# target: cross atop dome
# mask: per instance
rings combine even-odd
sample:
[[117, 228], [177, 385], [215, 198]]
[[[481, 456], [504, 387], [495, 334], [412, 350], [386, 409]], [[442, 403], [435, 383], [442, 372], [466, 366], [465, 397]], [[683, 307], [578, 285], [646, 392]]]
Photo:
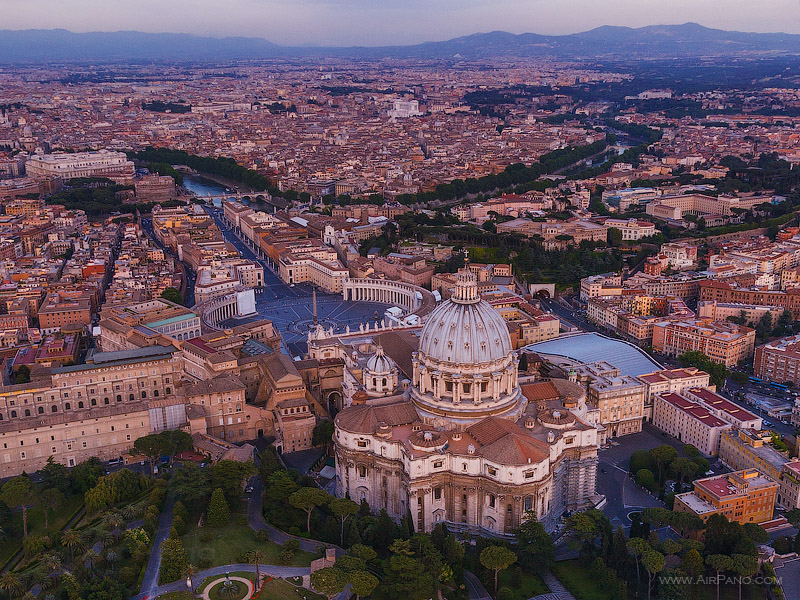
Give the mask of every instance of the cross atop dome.
[[456, 303], [461, 304], [472, 304], [480, 302], [480, 298], [478, 293], [477, 280], [475, 274], [466, 266], [458, 271], [456, 281], [455, 290], [451, 300]]

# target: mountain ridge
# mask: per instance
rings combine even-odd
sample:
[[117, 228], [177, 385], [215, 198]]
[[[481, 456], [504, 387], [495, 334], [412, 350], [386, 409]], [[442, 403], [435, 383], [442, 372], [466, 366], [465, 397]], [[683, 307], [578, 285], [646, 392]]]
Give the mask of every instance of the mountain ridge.
[[625, 57], [645, 58], [752, 55], [785, 55], [800, 54], [800, 34], [740, 32], [709, 28], [692, 22], [675, 25], [653, 25], [637, 28], [603, 25], [587, 31], [562, 35], [548, 35], [533, 33], [514, 34], [500, 30], [466, 35], [447, 40], [408, 45], [336, 47], [314, 46], [280, 46], [262, 38], [250, 37], [212, 37], [181, 33], [150, 33], [129, 31], [73, 33], [65, 29], [0, 30], [0, 63], [28, 62], [123, 61], [127, 60], [184, 61], [256, 60], [260, 59], [322, 56], [371, 59], [390, 58], [429, 59], [469, 59], [550, 57], [561, 59], [579, 59]]

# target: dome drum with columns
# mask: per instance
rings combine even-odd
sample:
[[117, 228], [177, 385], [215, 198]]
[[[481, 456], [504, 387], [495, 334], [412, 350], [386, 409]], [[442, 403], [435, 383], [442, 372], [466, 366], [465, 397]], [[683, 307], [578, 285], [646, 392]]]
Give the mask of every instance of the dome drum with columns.
[[469, 269], [463, 269], [458, 273], [455, 291], [450, 301], [439, 305], [428, 317], [420, 335], [419, 349], [413, 356], [414, 378], [411, 398], [426, 423], [443, 425], [453, 423], [463, 428], [477, 419], [492, 415], [513, 418], [521, 413], [521, 396], [518, 385], [518, 355], [513, 350], [506, 322], [498, 312], [479, 297], [476, 278]]

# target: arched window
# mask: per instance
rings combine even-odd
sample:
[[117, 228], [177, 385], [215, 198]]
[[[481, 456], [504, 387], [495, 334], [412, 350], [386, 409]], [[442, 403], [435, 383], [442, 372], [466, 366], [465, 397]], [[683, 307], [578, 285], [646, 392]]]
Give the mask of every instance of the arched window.
[[383, 387], [386, 387], [387, 385], [387, 380], [388, 379], [384, 378], [383, 377], [382, 382]]
[[84, 402], [82, 401], [81, 400], [78, 404], [78, 408], [81, 409], [85, 408], [84, 407]]
[[71, 410], [71, 404], [69, 403], [65, 403], [65, 409], [67, 410]]
[[93, 406], [97, 406], [97, 400], [93, 398], [92, 400], [91, 398], [91, 405]]
[[31, 416], [30, 410], [28, 409], [27, 408], [24, 412], [25, 417], [27, 417]]
[[104, 405], [108, 405], [110, 402], [108, 398], [104, 398]]
[[159, 397], [159, 390], [154, 390], [154, 397]]
[[41, 406], [40, 405], [37, 409], [38, 414], [44, 414], [44, 408]]
[[51, 408], [51, 412], [54, 413], [58, 412], [58, 409], [56, 405], [53, 405]]
[[147, 398], [147, 393], [146, 391], [142, 391], [141, 393], [141, 397], [144, 399]]
[[134, 394], [130, 394], [129, 397], [129, 401], [133, 401], [135, 398]]
[[119, 402], [123, 401], [122, 400], [122, 396], [118, 394], [116, 397], [116, 401]]
[[12, 418], [16, 418], [17, 416], [17, 411], [13, 410], [11, 412], [11, 416]]
[[171, 394], [171, 387], [166, 387], [165, 389], [165, 393], [168, 395]]

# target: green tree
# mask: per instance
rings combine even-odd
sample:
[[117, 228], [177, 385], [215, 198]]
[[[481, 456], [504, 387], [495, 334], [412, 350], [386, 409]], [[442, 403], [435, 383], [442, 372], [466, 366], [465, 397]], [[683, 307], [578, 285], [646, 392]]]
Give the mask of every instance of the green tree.
[[697, 473], [698, 467], [690, 458], [684, 457], [676, 457], [670, 464], [670, 471], [677, 476], [682, 485], [686, 479], [690, 479]]
[[188, 566], [188, 562], [184, 546], [179, 538], [169, 538], [160, 544], [162, 553], [160, 572], [160, 582], [167, 583], [180, 579]]
[[627, 540], [621, 526], [615, 530], [608, 556], [608, 563], [610, 567], [617, 573], [623, 576], [628, 559], [628, 553]]
[[758, 562], [756, 558], [751, 556], [740, 554], [733, 554], [731, 557], [732, 563], [731, 570], [739, 576], [738, 581], [738, 592], [739, 600], [742, 598], [742, 581], [744, 578], [754, 576], [758, 571]]
[[516, 548], [520, 563], [525, 569], [536, 570], [546, 568], [552, 561], [554, 557], [554, 546], [552, 537], [547, 533], [543, 525], [537, 520], [534, 511], [527, 511], [524, 516], [524, 520], [515, 534], [517, 542]]
[[230, 509], [223, 492], [220, 488], [216, 488], [212, 493], [207, 512], [207, 522], [210, 527], [222, 527], [230, 523]]
[[23, 588], [22, 582], [17, 574], [11, 571], [6, 571], [0, 578], [0, 589], [8, 593], [9, 600], [11, 600], [12, 596], [18, 594]]
[[310, 532], [310, 528], [311, 514], [316, 507], [326, 504], [330, 497], [325, 491], [314, 487], [303, 487], [292, 494], [289, 498], [289, 502], [293, 507], [304, 510], [307, 514], [307, 531]]
[[497, 594], [499, 572], [511, 566], [516, 560], [516, 555], [510, 550], [503, 546], [492, 545], [487, 547], [482, 550], [479, 556], [480, 563], [486, 568], [494, 572], [494, 593]]
[[10, 509], [21, 508], [22, 512], [23, 526], [23, 537], [27, 539], [28, 533], [28, 508], [36, 502], [35, 491], [32, 486], [30, 479], [26, 475], [21, 475], [13, 478], [6, 482], [0, 489], [0, 498]]
[[607, 231], [607, 241], [608, 245], [614, 247], [618, 247], [622, 244], [623, 236], [621, 230], [615, 227], [610, 227]]
[[691, 576], [695, 577], [702, 573], [704, 568], [703, 558], [697, 549], [692, 549], [687, 551], [682, 560], [681, 567]]
[[655, 477], [652, 472], [648, 469], [640, 469], [635, 475], [635, 480], [638, 485], [648, 490], [653, 491], [657, 488]]
[[731, 557], [723, 554], [713, 554], [708, 556], [707, 555], [705, 562], [708, 567], [715, 571], [716, 577], [715, 579], [716, 583], [716, 598], [719, 600], [720, 594], [720, 573], [733, 569], [733, 561]]
[[346, 578], [356, 596], [356, 600], [360, 600], [361, 597], [365, 597], [370, 595], [378, 585], [379, 581], [373, 574], [365, 570], [351, 571], [347, 574]]
[[30, 376], [31, 371], [28, 366], [23, 364], [18, 367], [14, 382], [15, 385], [18, 385], [28, 383], [32, 380]]
[[179, 305], [183, 305], [183, 298], [179, 290], [173, 287], [168, 287], [161, 293], [161, 298], [162, 298], [168, 301]]
[[745, 523], [742, 527], [743, 533], [752, 540], [755, 544], [765, 544], [769, 542], [770, 538], [769, 533], [761, 526], [755, 523]]
[[74, 561], [75, 552], [79, 551], [84, 547], [84, 542], [80, 532], [74, 529], [68, 529], [61, 535], [61, 542], [63, 546], [67, 548], [70, 552], [71, 559]]
[[244, 486], [245, 480], [258, 472], [254, 465], [253, 461], [242, 462], [227, 460], [222, 460], [211, 467], [210, 471], [211, 481], [211, 487], [214, 489], [218, 488], [222, 490], [229, 503], [233, 503], [241, 496]]
[[63, 504], [65, 500], [64, 494], [58, 488], [49, 488], [42, 491], [40, 495], [41, 505], [42, 506], [45, 519], [45, 529], [49, 528], [49, 516], [51, 512], [56, 513]]
[[344, 546], [344, 525], [347, 518], [358, 513], [359, 509], [359, 505], [355, 502], [347, 498], [332, 498], [329, 503], [329, 508], [334, 516], [340, 520], [340, 545]]
[[649, 454], [656, 464], [658, 469], [658, 481], [660, 485], [663, 481], [663, 468], [678, 456], [677, 450], [671, 446], [667, 445], [661, 445], [649, 450]]
[[45, 467], [40, 470], [42, 488], [46, 490], [52, 488], [58, 489], [63, 494], [69, 493], [72, 483], [69, 471], [66, 466], [55, 461], [52, 455], [48, 457]]
[[205, 504], [208, 497], [210, 482], [208, 471], [191, 462], [185, 462], [179, 468], [175, 468], [169, 481], [168, 486], [174, 496], [186, 505], [191, 506], [201, 506]]
[[341, 592], [344, 588], [347, 582], [344, 572], [334, 567], [325, 567], [312, 573], [310, 577], [313, 588], [329, 598]]
[[265, 559], [265, 554], [259, 549], [254, 549], [248, 553], [247, 557], [248, 563], [254, 565], [256, 569], [256, 582], [260, 582], [260, 564], [263, 564]]
[[334, 430], [334, 426], [333, 421], [325, 419], [316, 424], [312, 432], [312, 444], [315, 446], [329, 445], [332, 441]]
[[652, 549], [648, 549], [641, 554], [641, 562], [648, 574], [648, 600], [650, 600], [652, 590], [653, 582], [657, 574], [661, 572], [665, 565], [665, 557], [659, 552]]

